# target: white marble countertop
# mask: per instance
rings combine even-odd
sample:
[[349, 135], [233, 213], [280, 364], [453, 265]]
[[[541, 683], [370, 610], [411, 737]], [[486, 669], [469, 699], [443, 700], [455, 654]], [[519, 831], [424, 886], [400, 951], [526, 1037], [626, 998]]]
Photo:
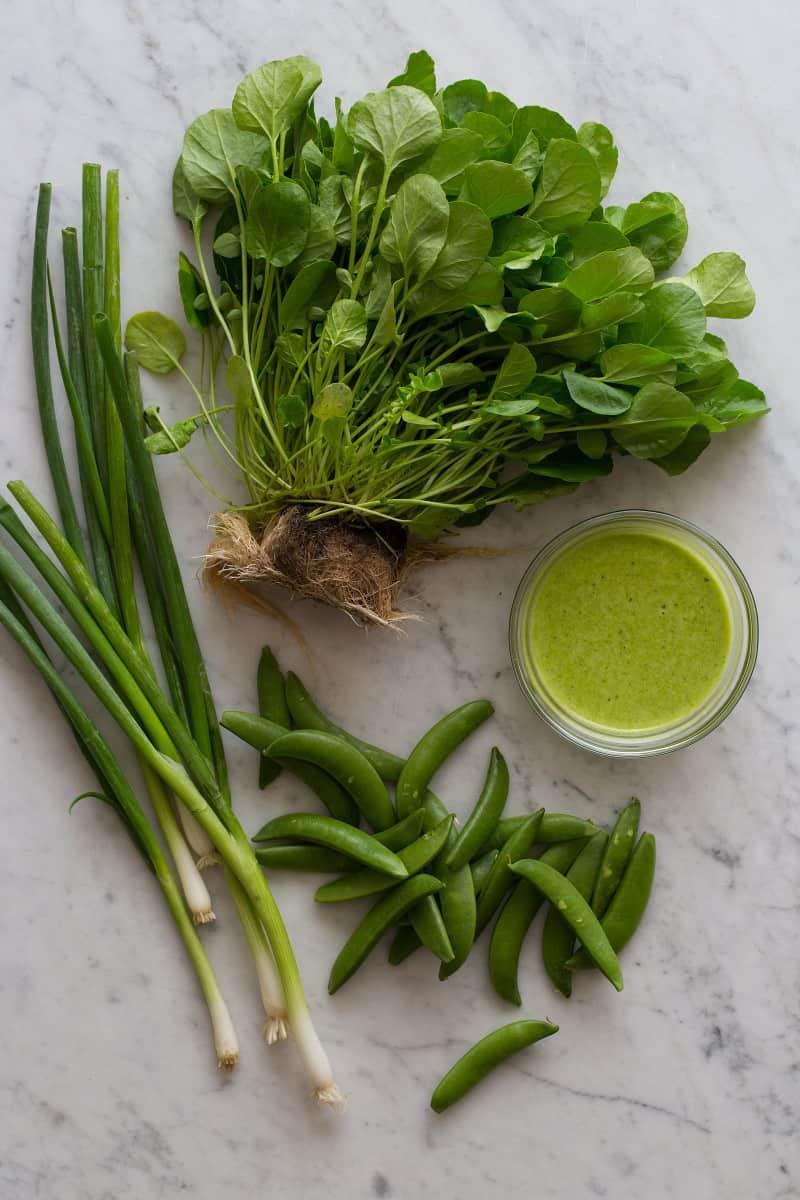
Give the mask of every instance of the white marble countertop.
[[[639, 794], [661, 856], [651, 911], [627, 957], [625, 993], [586, 977], [568, 1003], [552, 993], [531, 944], [522, 971], [526, 1013], [558, 1020], [561, 1034], [515, 1062], [443, 1119], [426, 1107], [432, 1083], [469, 1043], [513, 1015], [491, 993], [482, 952], [445, 986], [421, 954], [395, 972], [377, 955], [335, 999], [324, 991], [329, 965], [350, 924], [342, 912], [315, 911], [308, 881], [281, 877], [274, 884], [296, 942], [311, 1003], [351, 1105], [342, 1118], [312, 1106], [291, 1049], [260, 1044], [258, 1003], [234, 917], [217, 883], [218, 929], [205, 935], [239, 1028], [244, 1056], [232, 1079], [216, 1071], [198, 990], [154, 888], [110, 815], [87, 804], [67, 815], [68, 801], [88, 783], [85, 769], [37, 680], [7, 639], [0, 641], [4, 788], [0, 944], [0, 1198], [8, 1200], [159, 1200], [163, 1197], [489, 1197], [776, 1200], [800, 1194], [797, 1124], [800, 1021], [797, 954], [800, 744], [797, 735], [800, 420], [793, 388], [798, 271], [796, 81], [800, 28], [789, 6], [714, 2], [521, 4], [337, 3], [211, 5], [202, 0], [32, 0], [3, 12], [0, 87], [4, 117], [0, 301], [3, 386], [0, 451], [4, 479], [20, 476], [45, 491], [26, 331], [34, 189], [40, 177], [55, 183], [55, 227], [76, 220], [82, 159], [122, 168], [124, 309], [176, 308], [173, 265], [180, 235], [170, 215], [169, 176], [185, 125], [198, 111], [227, 102], [239, 77], [261, 61], [302, 51], [322, 62], [325, 101], [339, 88], [346, 101], [385, 82], [420, 44], [435, 54], [442, 79], [480, 76], [516, 97], [610, 125], [623, 151], [612, 199], [669, 187], [686, 202], [692, 229], [686, 265], [717, 248], [744, 254], [760, 301], [752, 318], [725, 331], [739, 367], [765, 387], [775, 412], [759, 425], [718, 439], [697, 468], [678, 480], [628, 461], [609, 479], [523, 515], [497, 515], [490, 535], [514, 552], [491, 561], [460, 559], [415, 577], [410, 603], [424, 619], [401, 638], [359, 631], [339, 616], [304, 605], [293, 610], [314, 653], [313, 663], [291, 637], [251, 611], [228, 612], [193, 583], [210, 501], [175, 461], [158, 464], [220, 707], [252, 707], [257, 650], [268, 639], [335, 713], [376, 741], [406, 748], [440, 712], [482, 693], [495, 700], [498, 715], [440, 779], [440, 795], [464, 811], [490, 744], [497, 741], [513, 763], [513, 807], [570, 809], [607, 822], [631, 793]], [[722, 729], [694, 748], [649, 763], [610, 763], [567, 747], [530, 715], [513, 681], [505, 648], [505, 616], [527, 557], [550, 535], [582, 516], [629, 504], [672, 510], [708, 528], [733, 551], [753, 583], [763, 623], [760, 660], [747, 696]], [[236, 794], [248, 829], [265, 813], [252, 754], [230, 740]]]

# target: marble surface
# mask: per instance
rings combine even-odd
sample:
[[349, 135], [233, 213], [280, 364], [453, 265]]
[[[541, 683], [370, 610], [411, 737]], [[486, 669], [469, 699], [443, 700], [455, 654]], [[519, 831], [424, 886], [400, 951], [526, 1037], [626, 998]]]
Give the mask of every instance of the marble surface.
[[[498, 715], [438, 781], [440, 794], [462, 812], [471, 801], [489, 744], [497, 741], [513, 764], [512, 807], [570, 809], [607, 823], [630, 794], [639, 794], [661, 856], [651, 913], [625, 958], [627, 988], [619, 997], [601, 979], [583, 978], [569, 1003], [552, 994], [531, 942], [521, 971], [526, 1013], [554, 1018], [563, 1032], [505, 1069], [444, 1119], [426, 1108], [432, 1083], [469, 1043], [513, 1015], [491, 993], [481, 952], [446, 986], [423, 956], [390, 971], [380, 952], [334, 1000], [324, 992], [328, 967], [353, 918], [341, 911], [315, 911], [308, 882], [281, 878], [274, 884], [296, 942], [315, 1017], [351, 1105], [341, 1119], [311, 1105], [292, 1050], [259, 1044], [259, 1007], [231, 908], [215, 886], [218, 928], [204, 935], [237, 1021], [244, 1057], [233, 1079], [216, 1071], [198, 992], [155, 890], [111, 816], [87, 803], [68, 816], [67, 802], [88, 784], [86, 771], [36, 679], [6, 639], [0, 640], [4, 795], [0, 885], [0, 1197], [4, 1200], [159, 1200], [166, 1197], [488, 1197], [777, 1200], [800, 1195], [797, 1125], [799, 1041], [797, 627], [800, 420], [793, 389], [798, 274], [796, 80], [800, 25], [788, 0], [756, 9], [744, 0], [522, 4], [338, 2], [209, 4], [202, 0], [28, 0], [0, 17], [3, 142], [0, 306], [3, 383], [0, 452], [3, 474], [45, 488], [25, 329], [35, 183], [53, 179], [56, 225], [76, 221], [80, 161], [92, 158], [122, 168], [125, 310], [176, 307], [172, 262], [182, 236], [170, 216], [169, 175], [185, 124], [200, 110], [228, 101], [241, 74], [266, 59], [303, 51], [323, 64], [325, 102], [338, 86], [346, 101], [386, 81], [419, 44], [434, 52], [444, 80], [476, 75], [516, 97], [610, 125], [623, 151], [612, 200], [667, 186], [684, 198], [692, 226], [686, 265], [713, 249], [736, 249], [746, 257], [760, 300], [753, 318], [726, 331], [741, 370], [765, 386], [776, 411], [759, 426], [719, 439], [695, 471], [674, 481], [643, 464], [625, 463], [613, 477], [526, 515], [497, 515], [490, 533], [509, 553], [492, 561], [459, 559], [415, 577], [409, 602], [422, 619], [402, 638], [361, 632], [340, 617], [304, 605], [293, 611], [315, 656], [251, 611], [229, 612], [192, 582], [206, 539], [207, 498], [176, 462], [158, 466], [220, 706], [252, 707], [256, 653], [265, 639], [309, 679], [329, 709], [374, 740], [402, 750], [443, 710], [481, 693], [493, 697]], [[509, 672], [504, 626], [514, 587], [532, 550], [573, 520], [623, 504], [666, 508], [703, 524], [727, 544], [752, 580], [763, 620], [761, 658], [747, 696], [720, 732], [692, 749], [648, 764], [610, 763], [568, 748], [529, 714]], [[266, 812], [251, 754], [230, 743], [236, 793], [247, 828]], [[179, 393], [151, 384], [150, 395], [180, 412]], [[301, 805], [301, 792], [286, 785], [281, 806]]]

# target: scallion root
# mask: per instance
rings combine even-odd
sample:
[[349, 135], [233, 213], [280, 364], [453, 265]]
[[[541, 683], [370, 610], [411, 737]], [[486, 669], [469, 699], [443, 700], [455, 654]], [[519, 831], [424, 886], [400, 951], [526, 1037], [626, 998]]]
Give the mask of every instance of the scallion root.
[[347, 1099], [340, 1091], [337, 1085], [332, 1082], [315, 1088], [312, 1094], [314, 1098], [321, 1103], [330, 1105], [337, 1112], [343, 1112], [347, 1105]]

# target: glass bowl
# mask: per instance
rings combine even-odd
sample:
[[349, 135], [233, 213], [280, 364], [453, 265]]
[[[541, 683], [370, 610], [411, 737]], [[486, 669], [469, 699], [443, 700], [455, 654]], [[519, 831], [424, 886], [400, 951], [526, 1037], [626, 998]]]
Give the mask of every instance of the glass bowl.
[[[758, 648], [758, 619], [755, 601], [746, 578], [727, 550], [707, 532], [674, 515], [642, 509], [628, 509], [601, 514], [572, 526], [551, 540], [534, 558], [520, 582], [512, 605], [509, 628], [509, 642], [512, 664], [519, 686], [533, 709], [553, 729], [572, 744], [605, 756], [639, 758], [670, 752], [697, 741], [719, 726], [739, 701], [753, 673]], [[611, 528], [616, 532], [643, 532], [671, 540], [699, 559], [718, 584], [728, 609], [730, 621], [730, 644], [723, 670], [710, 693], [695, 709], [666, 725], [641, 730], [613, 729], [570, 711], [556, 699], [541, 677], [529, 648], [528, 631], [537, 592], [553, 563], [582, 540]]]

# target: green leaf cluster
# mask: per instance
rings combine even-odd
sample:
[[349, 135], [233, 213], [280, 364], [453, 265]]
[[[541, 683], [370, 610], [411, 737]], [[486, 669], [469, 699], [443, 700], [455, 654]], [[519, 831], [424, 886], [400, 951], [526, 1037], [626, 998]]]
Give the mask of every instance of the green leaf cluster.
[[[395, 521], [428, 538], [450, 524], [475, 524], [503, 501], [522, 508], [609, 472], [619, 454], [648, 459], [672, 475], [689, 467], [715, 434], [768, 411], [760, 389], [741, 378], [707, 318], [747, 316], [755, 302], [742, 259], [732, 252], [712, 253], [683, 275], [667, 275], [685, 246], [688, 229], [684, 206], [669, 192], [654, 191], [627, 206], [605, 204], [619, 156], [610, 130], [593, 120], [575, 127], [559, 114], [539, 105], [520, 105], [474, 79], [438, 87], [431, 56], [419, 50], [384, 90], [368, 94], [330, 120], [316, 113], [313, 96], [322, 79], [318, 66], [302, 55], [263, 65], [241, 80], [229, 108], [199, 116], [187, 129], [173, 181], [174, 209], [191, 227], [195, 259], [179, 256], [179, 290], [186, 320], [202, 341], [201, 379], [192, 382], [199, 411], [168, 428], [159, 423], [149, 442], [154, 454], [183, 449], [196, 428], [213, 435], [248, 487], [254, 520], [263, 520], [290, 503], [306, 503], [311, 514]], [[157, 372], [183, 369], [184, 335], [169, 319], [145, 312], [133, 318], [127, 332], [143, 366]]]

